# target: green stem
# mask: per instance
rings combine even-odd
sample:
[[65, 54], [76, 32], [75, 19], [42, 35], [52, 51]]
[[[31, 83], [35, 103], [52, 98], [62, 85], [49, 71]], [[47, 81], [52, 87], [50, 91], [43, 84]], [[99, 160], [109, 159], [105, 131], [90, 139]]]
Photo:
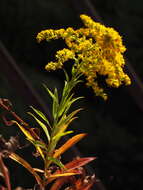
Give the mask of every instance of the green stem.
[[[79, 80], [80, 75], [78, 73], [74, 73], [72, 76], [71, 80], [65, 81], [67, 82], [63, 89], [63, 94], [59, 103], [59, 107], [58, 111], [57, 116], [58, 117], [54, 118], [52, 130], [51, 137], [51, 142], [49, 143], [47, 153], [45, 165], [45, 170], [47, 170], [52, 162], [51, 160], [48, 160], [49, 155], [51, 157], [52, 157], [57, 144], [60, 139], [60, 138], [57, 140], [53, 139], [53, 138], [59, 131], [60, 124], [59, 123], [63, 115], [67, 113], [63, 112], [65, 111], [63, 108], [66, 103], [68, 102], [68, 98], [71, 96], [71, 92], [74, 87], [76, 86], [79, 81], [78, 78]], [[64, 110], [62, 111], [60, 117], [59, 114], [62, 109]], [[67, 109], [66, 112], [68, 111]]]

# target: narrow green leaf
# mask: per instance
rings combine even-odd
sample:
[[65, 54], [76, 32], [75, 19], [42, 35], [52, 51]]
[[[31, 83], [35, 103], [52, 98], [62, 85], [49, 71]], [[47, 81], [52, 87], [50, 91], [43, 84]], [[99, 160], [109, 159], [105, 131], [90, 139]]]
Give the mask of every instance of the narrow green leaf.
[[76, 114], [82, 110], [82, 108], [78, 109], [74, 111], [68, 115], [67, 116], [65, 115], [62, 116], [58, 124], [59, 126], [65, 124], [69, 123], [70, 119], [72, 122], [72, 119], [77, 118], [73, 116], [77, 115]]
[[51, 128], [50, 122], [48, 120], [44, 114], [39, 110], [31, 106], [29, 107], [33, 109], [32, 110], [44, 120], [49, 126]]
[[66, 79], [67, 83], [69, 81], [69, 77], [65, 69], [63, 69]]
[[55, 102], [56, 100], [57, 102], [56, 97], [54, 94], [54, 92], [53, 94], [51, 90], [49, 90], [49, 89], [44, 83], [43, 86], [44, 86], [46, 90]]
[[64, 111], [64, 114], [66, 114], [70, 108], [73, 103], [82, 98], [85, 98], [83, 97], [79, 97], [75, 98], [72, 98], [72, 100], [67, 101]]
[[68, 117], [68, 119], [65, 115], [64, 120], [62, 117], [56, 128], [54, 132], [55, 137], [58, 133], [59, 134], [64, 133], [71, 122], [75, 120], [77, 117]]
[[81, 108], [79, 109], [78, 109], [69, 114], [66, 118], [66, 122], [67, 122], [71, 119], [79, 112], [83, 109]]
[[56, 132], [56, 134], [60, 133], [64, 133], [69, 125], [73, 120], [77, 119], [77, 117], [72, 117], [71, 119], [66, 122], [62, 122], [64, 123], [60, 126], [59, 127]]
[[65, 167], [59, 159], [51, 157], [48, 157], [48, 160], [51, 161], [57, 165], [62, 169], [65, 169]]
[[58, 94], [57, 87], [56, 89], [55, 87], [54, 92], [55, 99], [53, 99], [53, 111], [52, 109], [53, 114], [53, 118], [56, 119], [57, 118], [59, 105]]
[[54, 93], [48, 89], [49, 88], [45, 86], [47, 85], [43, 84], [46, 90], [52, 98], [53, 100], [53, 110], [52, 108], [53, 118], [56, 119], [57, 117], [57, 113], [59, 105], [58, 98], [58, 93], [56, 88], [55, 87]]
[[66, 111], [64, 110], [68, 110], [68, 105], [71, 100], [72, 99], [74, 94], [72, 94], [68, 97], [64, 98], [64, 99], [61, 103], [59, 109], [58, 117], [59, 117]]
[[68, 83], [69, 82], [65, 81], [63, 90], [62, 94], [62, 98], [66, 97], [67, 95], [68, 87]]
[[59, 133], [53, 137], [53, 140], [57, 141], [62, 137], [68, 134], [70, 134], [74, 132], [72, 131], [69, 131], [65, 132]]
[[37, 120], [36, 115], [35, 117], [32, 113], [28, 112], [28, 114], [30, 114], [37, 122], [42, 128], [46, 135], [48, 140], [49, 143], [50, 141], [50, 136], [46, 125], [38, 119]]

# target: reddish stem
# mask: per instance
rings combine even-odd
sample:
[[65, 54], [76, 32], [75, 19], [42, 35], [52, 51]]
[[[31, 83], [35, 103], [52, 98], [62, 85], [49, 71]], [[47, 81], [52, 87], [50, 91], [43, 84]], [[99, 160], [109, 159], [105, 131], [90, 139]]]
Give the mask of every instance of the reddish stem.
[[8, 112], [19, 122], [23, 125], [26, 126], [28, 126], [28, 124], [19, 117], [15, 112], [10, 109], [12, 108], [8, 108], [10, 107], [4, 104], [2, 99], [0, 97], [0, 107], [1, 107]]
[[[13, 108], [8, 107], [10, 106], [5, 105], [2, 98], [0, 98], [0, 107], [1, 107], [6, 111], [10, 113], [15, 119], [16, 121], [20, 123], [20, 125], [25, 126], [23, 127], [27, 127], [25, 128], [30, 132], [32, 136], [37, 138], [38, 139], [39, 138], [37, 134], [32, 130], [30, 130], [28, 126], [29, 126], [28, 123], [27, 123], [18, 116], [12, 109]], [[12, 124], [14, 123], [10, 121], [6, 121], [8, 120], [4, 117], [6, 116], [2, 116], [4, 123], [8, 126], [14, 125]]]
[[[10, 190], [11, 190], [11, 186], [10, 181], [9, 172], [3, 161], [2, 156], [2, 154], [0, 154], [0, 168], [2, 172], [2, 173], [4, 176], [5, 184], [7, 185], [7, 189]], [[4, 190], [6, 188], [1, 188], [1, 190]]]

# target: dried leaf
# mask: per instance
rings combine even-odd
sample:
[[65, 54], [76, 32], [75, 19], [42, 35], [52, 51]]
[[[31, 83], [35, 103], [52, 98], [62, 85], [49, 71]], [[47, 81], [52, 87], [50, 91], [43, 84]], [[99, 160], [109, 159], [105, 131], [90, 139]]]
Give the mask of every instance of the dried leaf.
[[35, 178], [38, 184], [42, 184], [42, 181], [40, 177], [35, 171], [30, 164], [18, 155], [14, 153], [11, 153], [9, 156], [11, 159], [17, 162], [27, 169]]

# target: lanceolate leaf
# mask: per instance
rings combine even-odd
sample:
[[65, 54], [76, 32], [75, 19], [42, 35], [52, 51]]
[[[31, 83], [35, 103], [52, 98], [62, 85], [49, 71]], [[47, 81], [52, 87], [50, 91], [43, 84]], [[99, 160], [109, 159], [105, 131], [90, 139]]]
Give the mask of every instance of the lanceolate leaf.
[[63, 116], [59, 122], [58, 123], [55, 130], [54, 131], [54, 136], [61, 133], [64, 133], [67, 128], [71, 122], [77, 118], [78, 117], [74, 117], [74, 115], [75, 115], [81, 110], [83, 109], [78, 109], [74, 111], [70, 114], [68, 116], [64, 115]]
[[42, 128], [46, 135], [49, 143], [50, 141], [50, 136], [46, 125], [37, 118], [36, 119], [36, 115], [35, 117], [32, 113], [28, 112], [37, 122]]
[[67, 114], [67, 113], [69, 110], [72, 104], [76, 101], [84, 97], [81, 97], [73, 98], [73, 94], [71, 94], [68, 98], [63, 101], [61, 105], [60, 103], [60, 107], [59, 110], [60, 110], [58, 114], [59, 117], [63, 115], [63, 114]]
[[49, 178], [55, 178], [64, 177], [76, 175], [79, 175], [81, 173], [74, 173], [70, 172], [72, 173], [68, 173], [54, 174], [49, 176]]
[[47, 89], [49, 88], [45, 86], [47, 85], [43, 84], [46, 90], [52, 98], [53, 100], [53, 106], [52, 111], [53, 117], [56, 121], [57, 118], [59, 106], [58, 93], [56, 88], [55, 87], [54, 94], [51, 90]]
[[69, 77], [65, 69], [63, 69], [66, 79], [67, 82], [69, 82]]
[[52, 110], [53, 114], [53, 118], [56, 119], [58, 115], [58, 110], [59, 112], [58, 108], [59, 110], [59, 106], [58, 93], [57, 88], [54, 89], [54, 94], [55, 98], [53, 100], [53, 109]]
[[47, 123], [50, 128], [51, 128], [50, 122], [49, 121], [43, 113], [39, 110], [31, 106], [30, 106], [37, 115], [39, 116]]
[[77, 158], [70, 162], [66, 164], [65, 165], [65, 166], [68, 171], [72, 170], [71, 171], [75, 169], [83, 166], [96, 159], [96, 157], [87, 157], [85, 158]]
[[40, 177], [34, 170], [29, 163], [22, 158], [16, 154], [15, 153], [11, 153], [9, 156], [11, 159], [17, 162], [27, 169], [35, 178], [38, 184], [41, 185], [42, 185], [42, 181]]
[[57, 98], [54, 94], [53, 92], [52, 94], [52, 91], [48, 89], [48, 88], [44, 83], [43, 86], [44, 86], [46, 90], [52, 98], [54, 102], [55, 101], [58, 102]]
[[67, 101], [67, 106], [66, 104], [67, 108], [66, 106], [64, 113], [67, 113], [72, 104], [76, 101], [83, 98], [84, 97], [78, 97], [76, 98], [72, 98], [72, 100], [71, 101]]
[[[33, 141], [35, 141], [34, 137], [32, 136], [30, 132], [21, 125], [16, 121], [11, 121], [16, 124], [24, 134], [30, 142]], [[40, 154], [43, 159], [45, 160], [45, 158], [43, 152], [40, 147], [36, 147], [36, 148]]]
[[67, 116], [65, 120], [65, 124], [66, 122], [69, 123], [69, 122], [78, 112], [82, 110], [82, 108], [81, 108], [79, 109], [78, 109], [74, 111]]
[[70, 139], [63, 145], [57, 150], [56, 151], [53, 157], [56, 158], [58, 157], [71, 147], [78, 142], [84, 137], [88, 134], [82, 133], [84, 134], [80, 134], [76, 135]]
[[16, 121], [11, 121], [17, 125], [27, 138], [27, 139], [32, 140], [34, 140], [34, 138], [31, 134], [27, 129], [24, 129], [26, 128], [21, 125]]
[[45, 185], [49, 184], [50, 183], [54, 180], [60, 177], [65, 177], [65, 178], [69, 176], [80, 175], [81, 173], [81, 171], [79, 170], [71, 170], [70, 172], [66, 171], [61, 172], [63, 171], [59, 170], [57, 170], [55, 173], [49, 176], [48, 177], [47, 181], [45, 181]]
[[63, 98], [60, 104], [59, 111], [58, 115], [59, 117], [65, 113], [66, 113], [66, 109], [68, 111], [70, 107], [71, 106], [68, 106], [72, 99], [74, 94], [69, 95], [71, 96], [66, 96], [65, 98], [61, 97]]
[[65, 132], [61, 133], [63, 132], [59, 133], [53, 137], [53, 140], [57, 141], [62, 137], [68, 134], [70, 134], [74, 132], [72, 131], [68, 131], [66, 132]]
[[[72, 120], [73, 122], [73, 118], [79, 111], [83, 110], [81, 109], [82, 108], [78, 109], [69, 114], [68, 116], [64, 115], [63, 115], [58, 124], [59, 126], [63, 125], [67, 125], [68, 126], [71, 122]], [[76, 118], [76, 117], [75, 116], [75, 118]]]

